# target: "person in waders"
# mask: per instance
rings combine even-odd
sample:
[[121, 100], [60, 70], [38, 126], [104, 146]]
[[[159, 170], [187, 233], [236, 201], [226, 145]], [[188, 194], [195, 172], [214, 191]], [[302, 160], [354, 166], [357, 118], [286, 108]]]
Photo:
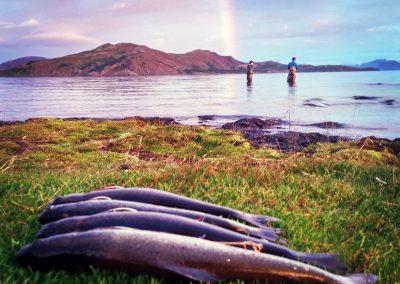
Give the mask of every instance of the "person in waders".
[[293, 57], [291, 62], [288, 65], [289, 74], [288, 72], [287, 82], [290, 84], [293, 85], [295, 84], [296, 77], [296, 73], [298, 68], [298, 64], [296, 62], [296, 57]]
[[253, 61], [250, 61], [247, 66], [247, 82], [248, 86], [249, 84], [251, 85], [253, 77], [254, 71], [253, 73], [254, 66]]

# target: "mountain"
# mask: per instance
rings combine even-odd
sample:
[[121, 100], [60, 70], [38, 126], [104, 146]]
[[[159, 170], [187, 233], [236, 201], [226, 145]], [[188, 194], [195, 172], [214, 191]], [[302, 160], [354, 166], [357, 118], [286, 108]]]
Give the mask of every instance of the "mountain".
[[[57, 58], [49, 59], [36, 62], [29, 62], [12, 69], [0, 72], [2, 76], [117, 76], [160, 75], [199, 74], [242, 73], [246, 72], [246, 63], [237, 60], [230, 56], [221, 56], [214, 52], [206, 50], [196, 50], [183, 54], [178, 54], [168, 53], [157, 50], [141, 45], [137, 45], [129, 43], [121, 43], [119, 44], [104, 44], [92, 50]], [[271, 61], [260, 62], [255, 63], [255, 72], [263, 73], [268, 72], [287, 72], [286, 65]], [[301, 70], [310, 72], [315, 71], [339, 71], [372, 70], [370, 69], [359, 69], [354, 67], [336, 66], [324, 66], [302, 65]]]
[[23, 57], [8, 61], [5, 62], [0, 64], [0, 71], [11, 69], [18, 67], [20, 65], [25, 64], [31, 62], [35, 62], [47, 59], [43, 57], [33, 56], [26, 56], [28, 57]]
[[145, 46], [126, 43], [114, 44], [105, 44], [92, 50], [57, 58], [36, 62], [31, 62], [17, 68], [3, 72], [4, 75], [29, 76], [123, 76], [150, 75], [172, 75], [202, 73], [225, 73], [243, 64], [230, 56], [221, 56], [213, 52], [205, 50], [197, 50], [183, 54], [175, 54], [167, 53], [149, 48]]
[[378, 59], [370, 62], [367, 62], [357, 66], [358, 67], [366, 68], [365, 67], [375, 68], [379, 70], [400, 70], [400, 61], [382, 59]]
[[318, 65], [318, 66], [303, 64], [305, 65], [301, 65], [301, 68], [303, 72], [340, 72], [361, 71], [377, 71], [377, 69], [376, 68], [366, 67], [356, 67], [340, 65]]
[[[357, 71], [377, 71], [373, 68], [360, 68], [341, 65], [320, 65], [318, 66], [306, 64], [300, 64], [299, 72], [334, 72]], [[263, 73], [270, 73], [283, 72], [287, 72], [287, 65], [272, 61], [267, 61], [263, 62], [255, 63], [254, 72]]]

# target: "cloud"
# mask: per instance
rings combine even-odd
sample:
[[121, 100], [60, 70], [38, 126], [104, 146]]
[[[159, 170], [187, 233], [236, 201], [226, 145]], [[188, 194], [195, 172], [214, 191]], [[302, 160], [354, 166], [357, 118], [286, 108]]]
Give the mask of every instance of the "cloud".
[[305, 38], [309, 39], [313, 38], [351, 34], [358, 33], [364, 33], [367, 26], [367, 24], [362, 22], [358, 23], [348, 22], [344, 21], [340, 22], [329, 19], [325, 19], [317, 19], [310, 21], [299, 21], [295, 23], [289, 23], [284, 25], [276, 24], [271, 24], [269, 30], [257, 30], [251, 33], [241, 33], [238, 38], [241, 39], [259, 40], [282, 39]]
[[94, 43], [98, 44], [100, 41], [97, 39], [89, 37], [79, 34], [72, 32], [40, 32], [42, 33], [37, 33], [21, 37], [21, 40], [30, 42], [31, 43], [39, 44], [47, 46], [59, 46], [68, 45], [81, 44]]
[[370, 33], [379, 32], [400, 32], [400, 26], [398, 25], [380, 25], [382, 26], [378, 26], [367, 28], [366, 31]]
[[23, 22], [18, 26], [23, 27], [29, 27], [38, 26], [40, 24], [39, 21], [38, 22], [35, 18], [31, 18], [28, 20]]
[[326, 45], [333, 44], [335, 40], [330, 37], [326, 37], [322, 38], [318, 37], [313, 37], [315, 38], [304, 38], [303, 40], [304, 44], [309, 45], [317, 45], [315, 44], [322, 45]]
[[129, 4], [125, 1], [121, 1], [123, 2], [120, 2], [113, 4], [112, 9], [122, 9], [124, 8]]
[[[168, 1], [162, 0], [151, 0], [153, 1], [145, 0], [141, 0], [131, 1], [123, 0], [113, 4], [111, 9], [107, 9], [112, 13], [110, 14], [121, 16], [125, 15], [129, 16], [138, 15], [146, 15], [160, 13], [164, 14], [174, 12], [179, 16], [182, 16], [182, 11], [193, 8], [193, 2], [191, 1], [172, 0]], [[204, 4], [197, 7], [197, 12], [204, 10], [207, 6]], [[105, 11], [102, 12], [105, 13]]]
[[34, 27], [40, 25], [39, 21], [34, 18], [32, 18], [20, 23], [16, 23], [10, 22], [0, 21], [0, 29], [8, 29], [17, 28], [30, 27]]

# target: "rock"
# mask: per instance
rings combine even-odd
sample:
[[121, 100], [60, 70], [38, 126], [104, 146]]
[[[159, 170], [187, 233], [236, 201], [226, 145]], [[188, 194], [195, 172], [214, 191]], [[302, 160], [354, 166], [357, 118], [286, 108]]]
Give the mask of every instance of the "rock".
[[33, 123], [37, 122], [38, 123], [45, 122], [49, 120], [49, 118], [37, 117], [33, 118], [30, 118], [24, 121], [26, 122]]
[[267, 129], [277, 125], [281, 125], [285, 122], [279, 119], [272, 119], [274, 118], [264, 120], [257, 118], [243, 118], [239, 120], [231, 123], [228, 123], [222, 126], [223, 129], [230, 130], [239, 131], [256, 130]]
[[285, 131], [287, 132], [271, 133], [254, 138], [251, 141], [253, 145], [258, 147], [263, 145], [286, 152], [291, 151], [300, 151], [304, 148], [311, 144], [322, 142], [335, 143], [339, 141], [344, 141], [349, 139], [338, 136], [331, 136], [325, 135], [318, 133], [306, 133], [290, 131]]
[[382, 101], [383, 104], [388, 105], [394, 105], [395, 102], [397, 102], [393, 99], [390, 99]]
[[215, 120], [215, 116], [213, 115], [202, 115], [198, 116], [199, 121], [203, 122], [204, 121]]
[[5, 126], [9, 126], [14, 125], [21, 124], [24, 122], [18, 121], [0, 121], [0, 127]]
[[145, 120], [146, 121], [154, 123], [156, 123], [164, 125], [178, 125], [181, 123], [176, 122], [175, 119], [166, 117], [165, 118], [161, 117], [151, 117], [147, 118], [144, 118]]
[[303, 103], [303, 106], [307, 106], [318, 107], [325, 107], [325, 105], [323, 104], [319, 104], [310, 102], [307, 102]]
[[[275, 126], [283, 125], [285, 122], [279, 119], [268, 119], [264, 120], [256, 118], [250, 118], [252, 119], [245, 118], [232, 123], [228, 123], [221, 127], [224, 129], [233, 130], [241, 132], [244, 137], [250, 141], [254, 147], [266, 146], [286, 152], [293, 151], [299, 151], [311, 144], [322, 142], [327, 142], [334, 143], [339, 141], [348, 140], [348, 139], [338, 136], [331, 136], [318, 133], [306, 133], [290, 131], [283, 131], [276, 133], [271, 133], [270, 129], [271, 127], [278, 128]], [[343, 125], [333, 122], [324, 122], [329, 126], [333, 126], [338, 127]]]
[[311, 99], [307, 99], [303, 101], [303, 106], [322, 107], [324, 107], [327, 105], [322, 102], [323, 100], [320, 98], [309, 98]]
[[308, 126], [314, 126], [319, 128], [330, 129], [338, 129], [345, 128], [346, 126], [346, 125], [341, 123], [329, 121], [327, 121], [325, 122], [309, 124], [305, 125]]
[[393, 140], [391, 140], [384, 138], [378, 138], [373, 136], [369, 136], [363, 138], [358, 141], [358, 146], [364, 146], [364, 148], [369, 149], [381, 151], [384, 149], [387, 149], [392, 153], [397, 156], [399, 156], [400, 154], [400, 138], [397, 138]]
[[355, 100], [375, 100], [381, 97], [371, 96], [353, 96], [352, 98]]

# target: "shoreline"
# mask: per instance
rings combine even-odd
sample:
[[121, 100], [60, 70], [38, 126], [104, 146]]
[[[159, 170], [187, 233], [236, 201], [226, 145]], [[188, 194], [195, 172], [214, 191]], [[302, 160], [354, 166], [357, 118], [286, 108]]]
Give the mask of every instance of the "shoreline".
[[[191, 73], [171, 74], [148, 74], [142, 75], [142, 74], [122, 76], [120, 75], [116, 76], [92, 75], [66, 76], [51, 76], [29, 75], [7, 75], [3, 73], [10, 70], [2, 70], [0, 73], [0, 78], [111, 78], [118, 78], [141, 77], [154, 77], [161, 76], [159, 77], [170, 76], [177, 76], [208, 75], [212, 76], [219, 75], [226, 75], [230, 74], [237, 75], [241, 75], [245, 76], [247, 74], [243, 71], [231, 72], [195, 72]], [[359, 70], [327, 70], [309, 71], [299, 70], [298, 73], [331, 73], [354, 72], [372, 72], [395, 71], [400, 71], [398, 70], [378, 70], [380, 69], [372, 70], [365, 70], [361, 69]], [[258, 71], [254, 74], [287, 74], [286, 68], [284, 71]]]
[[[204, 127], [220, 131], [232, 131], [240, 133], [243, 137], [249, 141], [251, 145], [257, 148], [265, 146], [277, 150], [284, 152], [297, 152], [302, 151], [309, 146], [319, 143], [328, 143], [333, 144], [341, 142], [352, 142], [362, 147], [368, 147], [381, 150], [385, 148], [400, 158], [400, 137], [392, 139], [375, 137], [376, 136], [365, 136], [358, 139], [337, 135], [333, 135], [316, 132], [307, 132], [286, 130], [282, 127], [288, 125], [287, 121], [274, 118], [270, 118], [264, 119], [256, 117], [247, 117], [231, 122], [225, 123], [219, 127], [214, 127], [202, 124], [192, 125], [182, 124], [175, 119], [170, 117], [151, 117], [131, 116], [133, 117], [115, 118], [99, 118], [81, 117], [59, 118], [44, 117], [30, 118], [23, 121], [0, 121], [0, 127], [25, 124], [50, 120], [73, 121], [92, 121], [100, 123], [110, 121], [118, 122], [119, 121], [131, 121], [131, 120], [143, 122], [160, 124], [164, 126], [172, 125], [176, 126], [193, 127]], [[323, 129], [337, 129], [344, 128], [347, 126], [340, 123], [329, 121], [316, 123], [308, 125]], [[207, 120], [213, 116], [201, 116]]]

